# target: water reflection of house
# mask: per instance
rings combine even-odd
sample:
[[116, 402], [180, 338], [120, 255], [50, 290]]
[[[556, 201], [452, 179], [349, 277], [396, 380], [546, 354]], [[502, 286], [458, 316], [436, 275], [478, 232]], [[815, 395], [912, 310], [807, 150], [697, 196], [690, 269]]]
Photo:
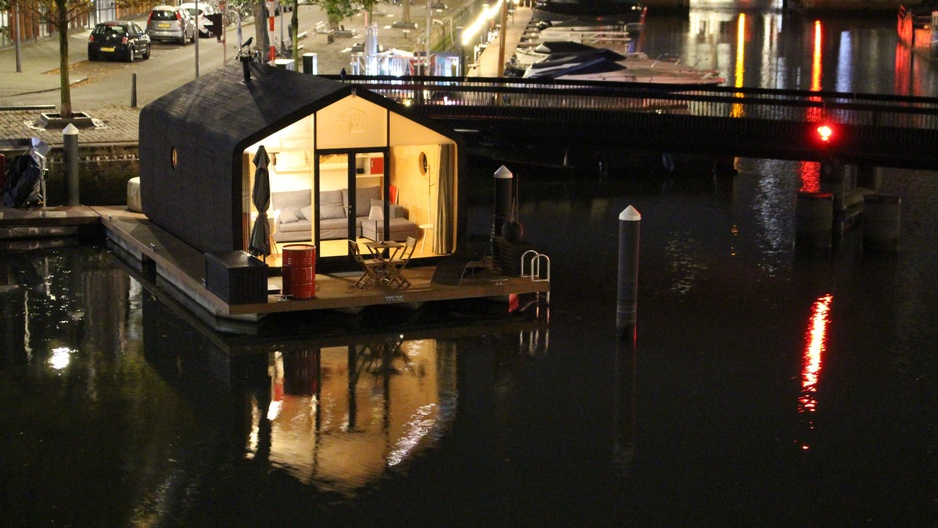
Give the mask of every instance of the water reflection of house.
[[[251, 80], [245, 82], [240, 68], [225, 68], [202, 77], [154, 101], [140, 112], [141, 195], [144, 214], [156, 224], [202, 252], [217, 253], [246, 250], [253, 220], [257, 213], [251, 201], [255, 153], [262, 144], [271, 158], [269, 170], [272, 195], [269, 215], [276, 244], [308, 241], [317, 246], [317, 269], [326, 271], [351, 266], [347, 239], [361, 237], [401, 240], [413, 235], [420, 243], [416, 259], [452, 253], [460, 233], [458, 143], [455, 134], [387, 99], [357, 88], [318, 77], [252, 64]], [[377, 220], [372, 207], [379, 206], [384, 220]], [[276, 250], [267, 264], [278, 266]]]
[[[310, 351], [275, 353], [270, 356], [271, 365], [272, 395], [266, 418], [271, 420], [269, 458], [271, 464], [285, 468], [298, 480], [341, 492], [349, 492], [379, 478], [389, 469], [436, 441], [454, 417], [456, 390], [455, 359], [451, 350], [435, 339], [400, 340], [393, 336], [383, 336], [370, 341], [325, 347]], [[317, 368], [316, 391], [310, 394], [286, 390], [299, 373], [309, 370]]]
[[207, 419], [206, 431], [212, 426], [231, 432], [231, 447], [239, 456], [288, 474], [296, 481], [337, 493], [352, 493], [391, 476], [395, 468], [405, 467], [422, 457], [428, 449], [439, 449], [442, 438], [454, 435], [457, 419], [460, 431], [471, 431], [497, 407], [493, 357], [497, 354], [546, 355], [548, 325], [516, 322], [443, 328], [410, 329], [364, 335], [328, 335], [294, 339], [246, 339], [215, 333], [194, 319], [182, 318], [170, 307], [148, 294], [143, 297], [143, 350], [148, 363]]

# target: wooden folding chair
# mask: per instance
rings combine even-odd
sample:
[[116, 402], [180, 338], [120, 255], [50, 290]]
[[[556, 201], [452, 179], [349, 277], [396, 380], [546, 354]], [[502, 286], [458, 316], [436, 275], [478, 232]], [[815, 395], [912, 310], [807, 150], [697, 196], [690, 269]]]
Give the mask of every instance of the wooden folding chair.
[[404, 288], [409, 287], [411, 284], [407, 278], [403, 276], [402, 271], [406, 266], [415, 250], [416, 244], [416, 238], [408, 236], [406, 240], [405, 246], [398, 257], [386, 263], [386, 273], [381, 279], [382, 285], [390, 285], [394, 284]]
[[357, 288], [364, 288], [374, 286], [379, 281], [378, 271], [384, 265], [375, 259], [365, 259], [362, 255], [357, 241], [349, 239], [349, 249], [355, 260], [363, 270], [362, 274], [355, 284]]

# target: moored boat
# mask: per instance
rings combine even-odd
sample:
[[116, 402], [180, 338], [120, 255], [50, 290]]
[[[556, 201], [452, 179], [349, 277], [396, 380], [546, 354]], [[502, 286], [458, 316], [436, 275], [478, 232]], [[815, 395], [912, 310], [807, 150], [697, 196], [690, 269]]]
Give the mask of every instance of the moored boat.
[[536, 0], [532, 15], [532, 20], [550, 20], [555, 21], [573, 17], [596, 16], [618, 17], [626, 24], [640, 22], [645, 9], [640, 2], [633, 0]]
[[682, 64], [679, 60], [650, 58], [643, 52], [620, 53], [607, 49], [594, 47], [573, 43], [545, 43], [544, 47], [535, 50], [549, 50], [548, 55], [542, 60], [531, 63], [524, 72], [524, 78], [590, 81], [709, 85], [722, 84], [725, 80], [714, 70], [700, 69]]

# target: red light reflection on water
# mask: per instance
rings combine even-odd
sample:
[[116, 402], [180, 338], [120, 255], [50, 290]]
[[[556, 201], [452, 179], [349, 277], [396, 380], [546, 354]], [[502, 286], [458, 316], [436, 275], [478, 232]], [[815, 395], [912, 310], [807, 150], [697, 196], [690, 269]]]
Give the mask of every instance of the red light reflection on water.
[[[820, 21], [814, 21], [814, 43], [812, 56], [811, 91], [820, 91], [822, 87], [822, 26]], [[800, 191], [805, 192], [820, 192], [820, 163], [801, 161], [799, 169], [802, 185]], [[823, 116], [819, 107], [808, 107], [807, 112], [807, 122], [820, 122]], [[820, 101], [820, 98], [813, 97], [809, 100]]]
[[[812, 313], [806, 335], [806, 343], [803, 357], [802, 370], [802, 388], [799, 400], [799, 413], [803, 414], [816, 412], [817, 407], [816, 395], [819, 377], [822, 366], [823, 353], [826, 349], [827, 332], [830, 321], [829, 315], [831, 302], [833, 298], [830, 293], [816, 300], [812, 307]], [[808, 449], [808, 445], [803, 445], [802, 449]]]
[[894, 76], [894, 91], [896, 95], [931, 96], [927, 86], [921, 82], [927, 77], [923, 69], [930, 68], [930, 59], [916, 56], [915, 52], [908, 46], [898, 41], [896, 45]]
[[820, 163], [813, 161], [799, 161], [798, 171], [801, 181], [801, 186], [800, 191], [805, 192], [820, 192], [821, 188], [820, 175]]

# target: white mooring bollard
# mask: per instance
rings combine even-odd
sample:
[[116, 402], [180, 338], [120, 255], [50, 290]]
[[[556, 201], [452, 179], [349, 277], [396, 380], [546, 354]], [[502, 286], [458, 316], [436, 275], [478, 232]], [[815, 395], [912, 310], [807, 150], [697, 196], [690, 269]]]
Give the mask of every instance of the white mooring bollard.
[[639, 243], [641, 214], [631, 205], [620, 213], [619, 218], [620, 233], [619, 238], [619, 252], [617, 298], [617, 316], [616, 321], [617, 333], [620, 338], [630, 337], [634, 340], [637, 315], [637, 294], [639, 259]]

